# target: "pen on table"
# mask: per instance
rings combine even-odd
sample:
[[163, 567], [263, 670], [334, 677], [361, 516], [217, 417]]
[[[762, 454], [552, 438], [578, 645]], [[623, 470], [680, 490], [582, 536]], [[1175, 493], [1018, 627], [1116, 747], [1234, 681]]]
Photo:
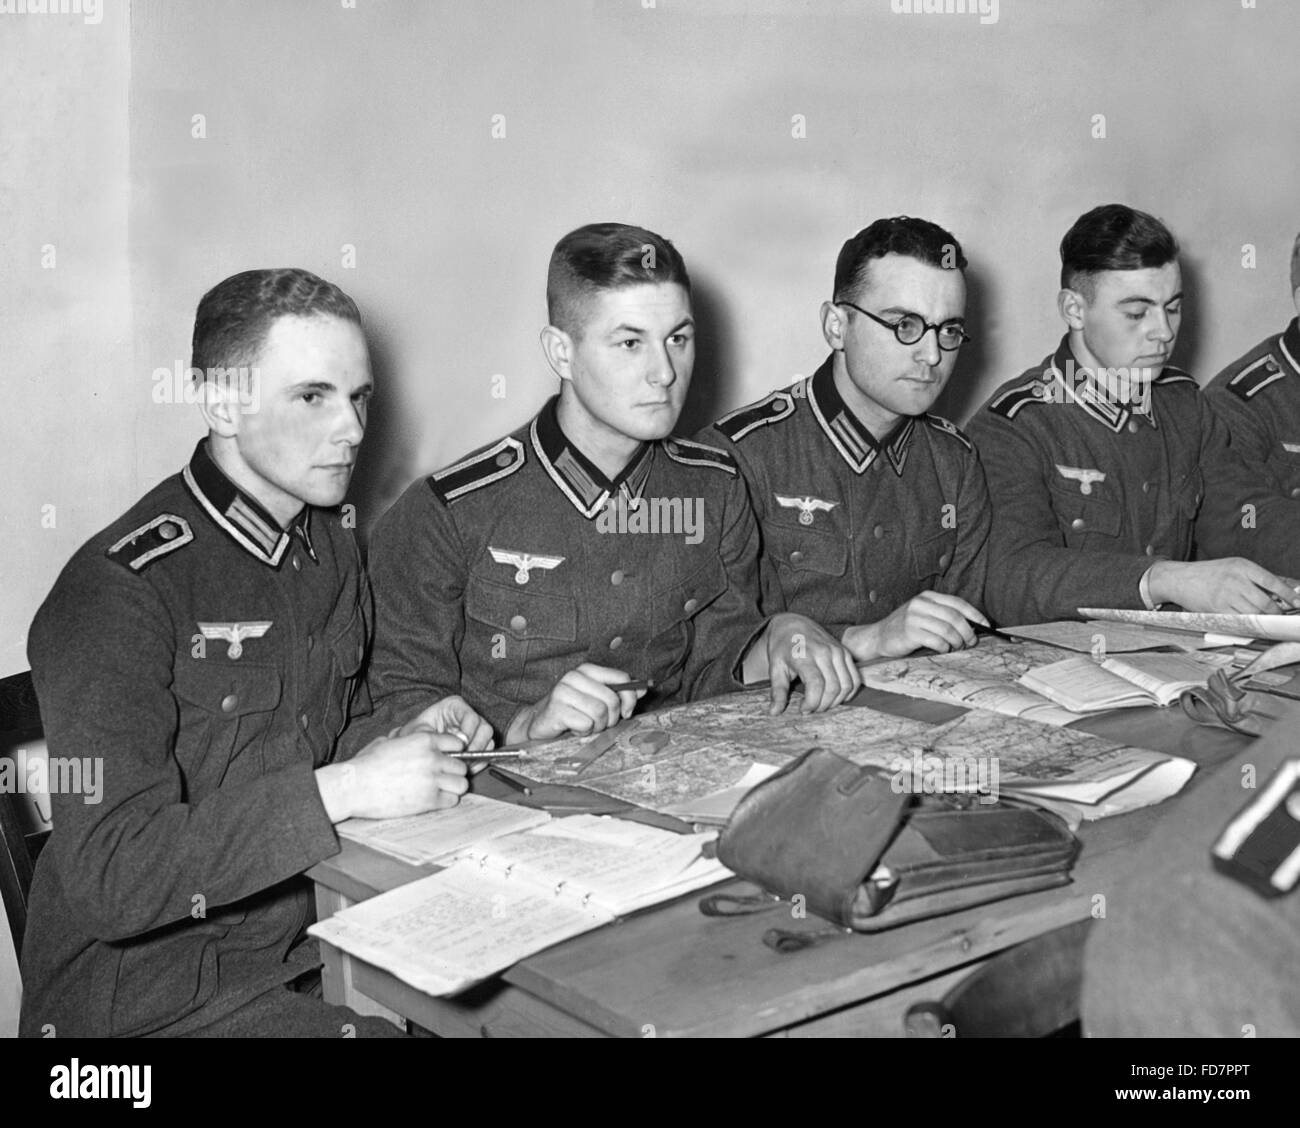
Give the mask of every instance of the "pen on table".
[[654, 683], [653, 679], [642, 679], [610, 684], [606, 687], [613, 692], [648, 690], [654, 688]]
[[489, 774], [503, 783], [526, 796], [530, 796], [532, 792], [531, 787], [519, 778], [497, 767], [491, 763], [487, 770]]

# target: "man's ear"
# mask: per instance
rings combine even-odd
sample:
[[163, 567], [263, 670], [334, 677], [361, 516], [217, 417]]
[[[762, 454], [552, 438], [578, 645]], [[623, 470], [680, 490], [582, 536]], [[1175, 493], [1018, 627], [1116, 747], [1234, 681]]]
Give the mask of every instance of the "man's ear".
[[1297, 286], [1293, 292], [1293, 302], [1297, 311], [1297, 314], [1300, 314], [1300, 286]]
[[554, 373], [562, 380], [572, 379], [572, 361], [574, 342], [568, 333], [551, 324], [541, 330], [540, 339], [541, 345], [548, 364]]
[[1058, 310], [1062, 318], [1069, 328], [1076, 331], [1081, 330], [1084, 324], [1084, 314], [1088, 303], [1084, 295], [1076, 290], [1064, 288], [1058, 293]]
[[828, 345], [836, 351], [842, 351], [844, 347], [844, 340], [847, 318], [841, 308], [830, 301], [825, 301], [820, 308], [820, 318], [823, 335]]
[[241, 409], [239, 391], [227, 380], [206, 379], [200, 382], [199, 408], [209, 430], [224, 438], [232, 438], [239, 433]]

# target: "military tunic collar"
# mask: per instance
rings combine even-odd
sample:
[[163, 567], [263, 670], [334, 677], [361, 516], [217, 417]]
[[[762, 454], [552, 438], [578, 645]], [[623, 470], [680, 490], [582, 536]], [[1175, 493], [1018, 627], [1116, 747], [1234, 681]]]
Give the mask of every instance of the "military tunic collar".
[[278, 567], [293, 535], [300, 539], [310, 559], [318, 563], [310, 537], [311, 506], [306, 505], [292, 521], [288, 531], [281, 529], [278, 523], [258, 501], [235, 484], [213, 460], [205, 439], [200, 441], [189, 464], [182, 475], [187, 487], [212, 520], [233, 540], [257, 559], [272, 567]]
[[862, 474], [883, 452], [897, 476], [902, 476], [915, 423], [914, 417], [903, 417], [890, 434], [878, 441], [843, 400], [834, 384], [832, 355], [806, 382], [806, 394], [815, 417], [829, 440], [847, 464], [858, 474]]
[[530, 427], [531, 444], [543, 467], [556, 485], [582, 515], [590, 520], [602, 511], [612, 496], [619, 493], [627, 503], [641, 499], [650, 470], [655, 443], [643, 443], [621, 472], [611, 481], [567, 438], [558, 421], [558, 395], [545, 405]]
[[1285, 331], [1279, 336], [1279, 349], [1297, 375], [1300, 375], [1300, 316], [1292, 320]]
[[1132, 418], [1142, 419], [1152, 427], [1158, 427], [1148, 398], [1145, 403], [1135, 404], [1121, 397], [1118, 390], [1102, 379], [1091, 369], [1079, 363], [1072, 351], [1067, 333], [1054, 353], [1043, 379], [1054, 381], [1062, 392], [1062, 400], [1075, 402], [1090, 416], [1113, 432], [1119, 433]]

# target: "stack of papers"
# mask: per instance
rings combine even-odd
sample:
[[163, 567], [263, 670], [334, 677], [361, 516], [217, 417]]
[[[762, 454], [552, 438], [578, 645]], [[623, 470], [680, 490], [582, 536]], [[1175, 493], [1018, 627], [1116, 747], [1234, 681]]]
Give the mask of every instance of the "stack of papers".
[[456, 993], [556, 943], [611, 922], [625, 914], [689, 893], [733, 876], [718, 860], [703, 856], [703, 847], [714, 835], [681, 835], [624, 820], [585, 815], [571, 817], [466, 848], [447, 869], [357, 904], [311, 926], [311, 935], [392, 973], [422, 991], [439, 997]]

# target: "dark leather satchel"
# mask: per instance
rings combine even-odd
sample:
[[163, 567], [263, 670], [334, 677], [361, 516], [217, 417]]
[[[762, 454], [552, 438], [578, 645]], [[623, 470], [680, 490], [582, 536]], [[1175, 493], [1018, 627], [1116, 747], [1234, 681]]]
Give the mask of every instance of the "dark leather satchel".
[[[718, 856], [733, 872], [783, 899], [802, 896], [808, 909], [844, 927], [870, 932], [1069, 882], [1069, 870], [1081, 845], [1056, 814], [1008, 801], [982, 802], [978, 796], [915, 795], [896, 789], [892, 776], [875, 767], [861, 767], [825, 749], [812, 749], [752, 789], [741, 800], [718, 842]], [[709, 915], [736, 915], [743, 898], [719, 893], [700, 906]]]

